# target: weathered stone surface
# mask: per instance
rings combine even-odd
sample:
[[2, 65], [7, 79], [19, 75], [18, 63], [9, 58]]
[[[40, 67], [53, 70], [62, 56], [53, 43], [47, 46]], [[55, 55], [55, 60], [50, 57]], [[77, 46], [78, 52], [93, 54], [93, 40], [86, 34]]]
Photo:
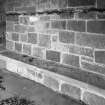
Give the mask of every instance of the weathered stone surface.
[[81, 92], [80, 88], [77, 87], [66, 83], [63, 83], [61, 86], [61, 92], [75, 99], [80, 100], [81, 96]]
[[22, 51], [22, 44], [21, 43], [17, 43], [16, 41], [15, 46], [15, 51], [19, 52], [20, 54]]
[[4, 69], [1, 69], [0, 71], [0, 75], [2, 75], [4, 79], [3, 84], [4, 85], [6, 86], [6, 91], [2, 91], [4, 92], [0, 91], [1, 100], [2, 99], [6, 99], [7, 97], [11, 97], [15, 94], [17, 94], [17, 95], [26, 97], [28, 99], [34, 100], [35, 102], [35, 104], [46, 105], [86, 105], [81, 102], [75, 100], [69, 97], [65, 96], [62, 95], [57, 93], [58, 92], [55, 92], [48, 88], [42, 85], [32, 81], [28, 79], [26, 79], [17, 75], [15, 74], [17, 73], [14, 74]]
[[96, 0], [84, 0], [86, 1], [82, 0], [79, 0], [79, 3], [78, 0], [68, 0], [68, 5], [69, 7], [74, 6], [72, 7], [83, 6], [92, 6], [93, 5], [94, 6], [96, 2], [94, 1]]
[[29, 44], [23, 44], [23, 53], [26, 54], [31, 55], [31, 45]]
[[54, 29], [66, 29], [66, 21], [52, 21], [51, 23], [51, 27]]
[[76, 44], [85, 46], [95, 48], [104, 49], [105, 47], [105, 35], [97, 35], [93, 34], [89, 33], [91, 34], [83, 33], [77, 33], [76, 36]]
[[43, 58], [41, 59], [45, 58], [45, 52], [44, 48], [37, 47], [33, 47], [32, 50], [33, 54], [32, 54], [34, 57]]
[[72, 55], [68, 54], [63, 54], [62, 61], [63, 64], [66, 64], [72, 66], [77, 67], [81, 66], [79, 64], [79, 56]]
[[28, 33], [28, 42], [34, 44], [38, 43], [37, 42], [37, 34], [35, 33]]
[[73, 53], [80, 55], [88, 56], [89, 57], [93, 57], [94, 55], [94, 50], [91, 48], [83, 47], [74, 45], [70, 45], [69, 48], [69, 52], [75, 54]]
[[95, 62], [100, 63], [105, 65], [105, 51], [95, 51]]
[[8, 22], [7, 20], [6, 25], [6, 31], [9, 32], [14, 32], [14, 26], [13, 22]]
[[20, 16], [19, 19], [19, 23], [24, 25], [28, 25], [29, 23], [29, 17], [27, 16]]
[[12, 40], [15, 41], [19, 41], [19, 34], [17, 33], [12, 33]]
[[17, 24], [19, 25], [15, 25], [15, 26], [14, 29], [15, 27], [15, 32], [24, 33], [27, 31], [27, 26], [21, 25]]
[[82, 60], [81, 64], [84, 69], [86, 69], [91, 72], [92, 71], [97, 73], [104, 74], [105, 76], [105, 67], [101, 66], [98, 65], [94, 63], [90, 63], [83, 61]]
[[55, 79], [50, 76], [46, 76], [45, 74], [44, 79], [44, 85], [45, 85], [55, 90], [59, 90], [59, 84], [58, 80]]
[[105, 98], [94, 94], [88, 92], [84, 92], [83, 97], [83, 101], [88, 104], [91, 105], [105, 105]]
[[51, 47], [51, 42], [50, 35], [48, 35], [40, 34], [39, 37], [39, 41], [38, 45], [42, 47], [49, 48]]
[[2, 68], [6, 68], [6, 61], [2, 59], [0, 59], [0, 70]]
[[75, 36], [73, 32], [61, 31], [59, 33], [59, 38], [60, 42], [67, 43], [74, 43], [74, 38]]
[[46, 52], [46, 59], [49, 60], [57, 62], [60, 62], [60, 52], [48, 50]]
[[28, 37], [27, 33], [23, 34], [19, 34], [20, 38], [20, 41], [23, 42], [28, 42]]
[[11, 50], [13, 51], [14, 49], [14, 42], [12, 41], [6, 40], [6, 49]]
[[62, 65], [54, 62], [42, 60], [37, 58], [34, 58], [32, 62], [29, 62], [29, 59], [32, 57], [25, 56], [25, 57], [19, 54], [14, 53], [14, 52], [7, 51], [0, 54], [4, 54], [2, 55], [15, 59], [19, 60], [26, 63], [36, 66], [39, 68], [44, 68], [42, 69], [48, 70], [52, 72], [54, 72], [68, 77], [81, 81], [92, 85], [100, 88], [105, 89], [105, 79], [104, 77], [94, 73], [83, 70], [69, 66], [70, 67]]
[[85, 21], [80, 21], [74, 20], [70, 20], [68, 21], [67, 22], [67, 29], [70, 30], [74, 31], [85, 32], [86, 30], [86, 25]]
[[105, 21], [104, 20], [102, 21], [103, 20], [99, 21], [92, 20], [94, 21], [88, 21], [87, 24], [87, 31], [93, 33], [98, 33], [105, 34]]

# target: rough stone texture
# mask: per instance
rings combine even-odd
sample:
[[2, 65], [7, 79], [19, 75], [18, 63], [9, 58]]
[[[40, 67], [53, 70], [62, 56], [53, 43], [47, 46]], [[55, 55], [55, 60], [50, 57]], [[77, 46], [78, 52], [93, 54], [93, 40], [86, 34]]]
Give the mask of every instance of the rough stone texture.
[[12, 33], [12, 40], [15, 41], [19, 41], [19, 34], [17, 33]]
[[78, 68], [75, 68], [71, 66], [64, 66], [64, 65], [49, 61], [42, 60], [37, 58], [34, 58], [32, 62], [29, 62], [30, 57], [32, 59], [32, 57], [31, 57], [26, 56], [26, 57], [20, 54], [17, 54], [13, 52], [7, 51], [4, 52], [1, 53], [1, 54], [8, 57], [24, 62], [35, 66], [39, 68], [41, 68], [45, 70], [48, 70], [52, 72], [66, 76], [80, 81], [84, 82], [88, 84], [90, 84], [94, 86], [98, 87], [102, 89], [105, 89], [105, 77], [101, 75], [96, 74], [91, 72], [85, 71], [87, 70], [82, 70]]
[[88, 21], [87, 24], [87, 31], [93, 33], [98, 33], [105, 34], [105, 20], [101, 21], [103, 20], [99, 21], [94, 21], [96, 20], [92, 21]]
[[90, 63], [86, 62], [82, 61], [84, 62], [81, 62], [82, 67], [85, 69], [86, 69], [91, 72], [93, 71], [94, 72], [102, 74], [105, 74], [105, 67], [104, 66], [100, 66], [94, 63]]
[[34, 57], [43, 58], [41, 59], [45, 58], [45, 56], [44, 51], [45, 53], [44, 48], [37, 47], [33, 47], [32, 52], [34, 53], [32, 54]]
[[6, 17], [6, 21], [10, 21], [13, 22], [18, 23], [19, 20], [17, 15], [9, 15]]
[[81, 92], [80, 88], [73, 86], [69, 84], [63, 83], [61, 86], [61, 92], [67, 95], [69, 95], [69, 96], [74, 98], [75, 99], [80, 100], [81, 96]]
[[27, 26], [21, 25], [15, 25], [15, 32], [24, 33], [27, 31]]
[[20, 41], [23, 42], [28, 42], [28, 36], [26, 32], [25, 34], [21, 34], [19, 35], [20, 37]]
[[12, 33], [8, 32], [6, 34], [6, 39], [8, 40], [12, 40]]
[[51, 45], [49, 44], [51, 44], [50, 35], [48, 35], [40, 34], [39, 37], [39, 41], [38, 45], [42, 47], [49, 48], [50, 48]]
[[77, 14], [76, 13], [76, 18], [83, 19], [96, 19], [96, 17], [97, 13], [95, 12], [89, 12], [87, 13], [81, 12]]
[[35, 27], [33, 26], [28, 26], [28, 32], [35, 32]]
[[73, 20], [70, 20], [68, 21], [67, 22], [67, 29], [70, 30], [82, 32], [85, 32], [86, 30], [86, 26], [85, 21], [80, 20], [82, 21]]
[[85, 56], [81, 56], [81, 61], [85, 61], [93, 63], [94, 62], [94, 58], [87, 57]]
[[105, 47], [105, 35], [99, 35], [91, 34], [81, 33], [77, 33], [76, 36], [76, 44], [77, 44], [89, 47], [95, 48], [104, 49]]
[[94, 7], [95, 3], [95, 0], [84, 0], [86, 1], [82, 0], [79, 0], [79, 3], [78, 0], [68, 0], [68, 5], [69, 7], [74, 6], [72, 7], [76, 6], [74, 7], [79, 6], [92, 6], [93, 5]]
[[60, 62], [60, 52], [48, 50], [46, 52], [46, 59], [49, 60], [53, 61]]
[[86, 56], [91, 57], [95, 56], [92, 54], [94, 54], [93, 49], [79, 46], [74, 45], [70, 45], [69, 48], [69, 52], [72, 53], [73, 53]]
[[9, 32], [14, 32], [14, 24], [12, 22], [8, 22], [7, 20], [6, 25], [6, 31]]
[[37, 34], [35, 33], [28, 33], [28, 42], [34, 44], [38, 43], [37, 42]]
[[99, 8], [103, 8], [101, 9], [105, 8], [105, 1], [103, 0], [97, 0], [97, 7]]
[[59, 84], [58, 80], [55, 79], [50, 76], [46, 76], [45, 74], [44, 79], [44, 85], [45, 85], [55, 90], [59, 90]]
[[14, 95], [15, 94], [20, 95], [18, 96], [23, 96], [29, 99], [30, 98], [32, 100], [34, 100], [36, 104], [45, 105], [86, 105], [81, 102], [75, 100], [69, 97], [65, 96], [62, 95], [57, 93], [46, 87], [42, 85], [32, 81], [19, 76], [19, 75], [14, 74], [4, 69], [1, 69], [0, 71], [0, 75], [2, 75], [4, 79], [3, 84], [6, 88], [6, 91], [1, 91], [0, 89], [0, 96], [2, 96], [1, 99], [9, 98], [10, 97]]
[[74, 13], [62, 13], [58, 15], [60, 16], [60, 19], [73, 19], [74, 17]]
[[95, 61], [98, 63], [105, 64], [105, 51], [95, 51]]
[[29, 23], [29, 17], [27, 16], [20, 16], [19, 19], [19, 23], [21, 24], [28, 25]]
[[51, 27], [55, 29], [66, 29], [66, 21], [52, 21], [51, 23]]
[[22, 44], [20, 43], [15, 43], [15, 51], [19, 52], [20, 54], [22, 51]]
[[6, 68], [6, 61], [2, 59], [0, 59], [0, 70], [2, 68]]
[[65, 64], [70, 65], [75, 67], [79, 67], [80, 66], [79, 63], [79, 56], [72, 55], [68, 54], [63, 54], [63, 58], [62, 63]]
[[29, 44], [23, 44], [23, 53], [30, 55], [31, 55], [31, 45]]
[[105, 105], [105, 98], [102, 97], [88, 92], [85, 92], [83, 95], [84, 98], [83, 99], [84, 102], [90, 105]]
[[[41, 0], [8, 0], [7, 7], [5, 4], [6, 12], [14, 10], [17, 12], [23, 13], [28, 13], [28, 15], [22, 15], [18, 17], [14, 16], [16, 15], [7, 18], [7, 25], [6, 29], [10, 36], [7, 36], [8, 41], [6, 42], [10, 45], [6, 45], [7, 49], [11, 50], [12, 51], [14, 50], [18, 52], [21, 52], [21, 45], [18, 44], [22, 44], [22, 54], [24, 54], [23, 58], [21, 54], [19, 58], [18, 58], [11, 56], [14, 58], [38, 67], [41, 68], [72, 78], [95, 86], [100, 88], [105, 89], [105, 82], [104, 71], [104, 67], [98, 65], [99, 62], [101, 64], [99, 65], [105, 64], [104, 56], [105, 42], [105, 27], [104, 14], [95, 12], [93, 8], [90, 7], [100, 8], [99, 9], [104, 7], [104, 3], [103, 0], [99, 2], [99, 0], [97, 0], [98, 4], [96, 4], [96, 0]], [[50, 11], [54, 10], [54, 11], [62, 9], [66, 9], [69, 8], [74, 11], [80, 9], [90, 8], [92, 9], [88, 13], [80, 11], [79, 12], [81, 13], [67, 13], [66, 14], [64, 10], [64, 13], [47, 14], [41, 15], [43, 14], [37, 15], [39, 20], [31, 22], [29, 19], [31, 13], [35, 13], [37, 11], [43, 11], [43, 12], [48, 10]], [[15, 35], [11, 38], [11, 33], [16, 33], [16, 32], [20, 35]], [[96, 50], [101, 50], [99, 49], [103, 50], [103, 52], [101, 51], [97, 52]], [[14, 42], [18, 43], [14, 47]], [[0, 29], [0, 33], [2, 33], [2, 29]], [[33, 35], [33, 33], [35, 33], [38, 35]], [[0, 26], [1, 27], [3, 23], [1, 23]], [[29, 56], [25, 55], [30, 55], [30, 58]], [[35, 48], [32, 47], [35, 46]]]
[[20, 7], [15, 8], [15, 11], [20, 12], [31, 13], [35, 13], [36, 11], [36, 10], [35, 6], [29, 7], [30, 6], [26, 7], [22, 7], [18, 8]]
[[12, 41], [6, 40], [6, 48], [9, 50], [14, 50], [14, 42]]
[[60, 42], [67, 43], [74, 43], [74, 38], [75, 36], [73, 32], [61, 31], [59, 33], [59, 38]]

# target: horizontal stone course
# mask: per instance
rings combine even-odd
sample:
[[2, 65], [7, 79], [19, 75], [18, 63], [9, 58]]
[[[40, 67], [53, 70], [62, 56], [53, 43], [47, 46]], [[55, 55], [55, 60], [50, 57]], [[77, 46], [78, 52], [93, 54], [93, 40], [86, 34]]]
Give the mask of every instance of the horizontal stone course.
[[81, 92], [80, 88], [79, 88], [75, 86], [69, 85], [71, 84], [63, 83], [61, 86], [61, 92], [67, 95], [69, 95], [69, 96], [74, 98], [78, 100], [81, 100]]
[[71, 67], [69, 67], [59, 64], [54, 63], [56, 62], [49, 62], [35, 58], [34, 58], [32, 62], [29, 62], [30, 57], [26, 56], [23, 56], [19, 54], [14, 53], [14, 52], [7, 51], [2, 53], [1, 54], [3, 55], [17, 60], [27, 63], [31, 65], [33, 65], [39, 68], [50, 71], [51, 72], [52, 72], [62, 75], [78, 80], [92, 85], [98, 87], [102, 89], [105, 89], [105, 81], [104, 77], [97, 74], [92, 73], [79, 69]]
[[101, 21], [103, 20], [99, 21], [101, 20], [98, 21], [94, 20], [92, 21], [88, 21], [87, 24], [87, 31], [93, 33], [98, 33], [105, 34], [105, 20]]
[[91, 34], [83, 33], [77, 33], [76, 36], [76, 44], [79, 45], [85, 46], [89, 47], [94, 48], [104, 49], [105, 47], [105, 35], [97, 35], [93, 34], [89, 33]]
[[86, 25], [85, 21], [81, 20], [71, 20], [67, 21], [67, 29], [70, 30], [74, 31], [85, 32], [86, 30]]
[[6, 20], [7, 21], [11, 21], [15, 23], [18, 23], [19, 21], [19, 17], [16, 15], [12, 16], [14, 15], [7, 15]]
[[103, 66], [101, 66], [92, 62], [93, 63], [89, 63], [87, 62], [83, 61], [82, 60], [81, 65], [84, 69], [86, 69], [91, 72], [94, 72], [99, 73], [103, 75], [105, 75], [105, 67]]
[[90, 57], [94, 57], [94, 50], [92, 48], [82, 47], [84, 46], [80, 47], [82, 46], [70, 45], [69, 48], [69, 52], [75, 54], [73, 53], [86, 56]]
[[86, 1], [82, 0], [79, 0], [79, 3], [78, 0], [68, 0], [68, 6], [71, 7], [86, 6], [92, 6], [93, 5], [94, 6], [96, 2], [95, 0], [84, 0]]
[[59, 33], [59, 38], [60, 42], [65, 43], [74, 43], [75, 34], [73, 32], [61, 31]]
[[76, 67], [77, 67], [81, 66], [79, 64], [79, 56], [77, 56], [69, 54], [63, 54], [62, 57], [62, 63], [65, 64]]
[[51, 23], [51, 27], [54, 29], [66, 29], [66, 21], [52, 21]]
[[46, 86], [58, 91], [59, 89], [59, 81], [55, 79], [50, 76], [46, 76], [45, 74], [44, 79], [44, 85], [46, 85]]
[[84, 92], [83, 96], [83, 100], [86, 104], [93, 105], [105, 105], [105, 98], [101, 96], [99, 96], [93, 93], [85, 92]]
[[49, 60], [57, 62], [60, 62], [60, 52], [49, 50], [47, 50], [46, 53], [46, 59]]
[[27, 26], [17, 24], [16, 26], [15, 24], [15, 32], [24, 33], [27, 31]]

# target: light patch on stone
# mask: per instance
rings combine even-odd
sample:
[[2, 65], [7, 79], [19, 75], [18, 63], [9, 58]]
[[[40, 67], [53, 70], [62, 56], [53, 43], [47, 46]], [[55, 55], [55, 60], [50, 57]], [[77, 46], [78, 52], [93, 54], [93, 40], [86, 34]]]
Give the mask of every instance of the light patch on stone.
[[8, 59], [7, 62], [6, 69], [12, 72], [13, 72], [17, 73], [17, 70], [18, 66], [16, 62]]
[[30, 16], [29, 18], [30, 22], [35, 22], [39, 20], [40, 19], [36, 16]]

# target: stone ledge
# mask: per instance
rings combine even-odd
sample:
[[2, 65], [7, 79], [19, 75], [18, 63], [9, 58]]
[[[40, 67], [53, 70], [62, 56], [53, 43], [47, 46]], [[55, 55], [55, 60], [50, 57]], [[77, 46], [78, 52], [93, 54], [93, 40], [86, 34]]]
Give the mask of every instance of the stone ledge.
[[[85, 83], [81, 81], [76, 80], [69, 77], [66, 77], [62, 75], [60, 75], [57, 73], [52, 72], [45, 69], [39, 68], [36, 66], [31, 65], [27, 63], [19, 61], [20, 60], [13, 59], [9, 57], [3, 56], [5, 55], [0, 55], [0, 58], [5, 60], [7, 64], [6, 63], [6, 68], [10, 71], [17, 73], [23, 77], [33, 80], [46, 86], [49, 88], [53, 89], [53, 90], [58, 92], [69, 96], [77, 100], [81, 100], [85, 101], [87, 104], [91, 101], [89, 99], [87, 100], [88, 101], [84, 100], [84, 96], [87, 91], [89, 94], [93, 94], [92, 97], [93, 98], [95, 97], [93, 96], [99, 97], [99, 100], [101, 100], [105, 101], [105, 90], [101, 89]], [[53, 79], [49, 79], [53, 82], [51, 84], [50, 81], [47, 81], [47, 84], [43, 84], [45, 83], [45, 75], [52, 78]], [[31, 72], [27, 74], [28, 69], [32, 71], [33, 72]], [[66, 84], [64, 88], [63, 87], [63, 91], [62, 88], [63, 84]], [[57, 86], [56, 88], [52, 85], [59, 85], [59, 87]], [[78, 90], [78, 94], [76, 94], [77, 92]], [[29, 75], [32, 74], [34, 75]], [[37, 75], [40, 74], [39, 76]], [[44, 75], [40, 75], [43, 74], [44, 74]], [[44, 76], [44, 78], [42, 77]], [[58, 80], [58, 84], [57, 82]], [[94, 103], [93, 105], [95, 105]], [[49, 86], [50, 85], [52, 86]]]
[[97, 74], [93, 73], [83, 70], [77, 68], [69, 67], [53, 62], [49, 61], [42, 60], [37, 58], [30, 57], [25, 55], [18, 54], [13, 52], [7, 51], [2, 52], [1, 54], [10, 58], [17, 59], [15, 60], [21, 61], [28, 64], [35, 66], [39, 68], [45, 69], [45, 70], [59, 74], [73, 79], [89, 84], [102, 89], [105, 89], [105, 77], [101, 76]]

